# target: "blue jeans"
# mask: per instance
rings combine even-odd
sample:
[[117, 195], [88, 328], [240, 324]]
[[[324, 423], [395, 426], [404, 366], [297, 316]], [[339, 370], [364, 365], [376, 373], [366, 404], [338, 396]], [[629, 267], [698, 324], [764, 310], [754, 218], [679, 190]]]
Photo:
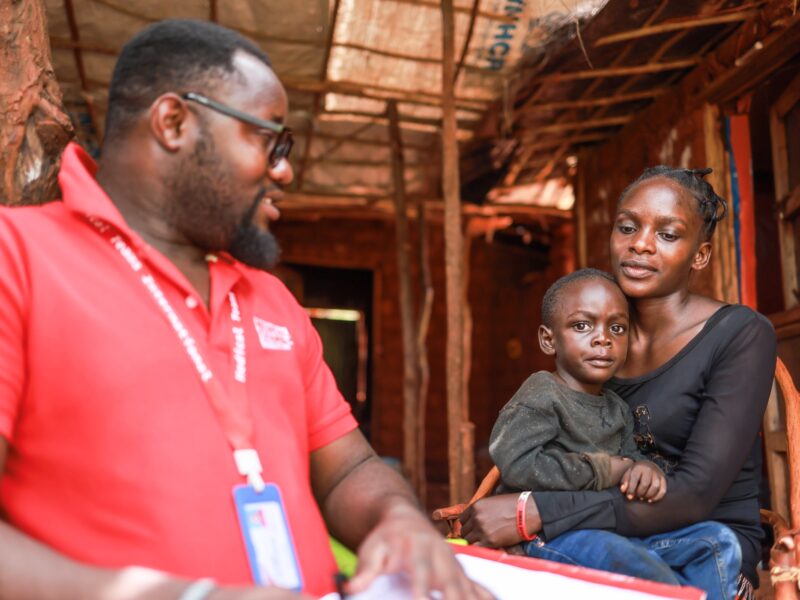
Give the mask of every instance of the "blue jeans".
[[735, 534], [727, 527], [714, 521], [705, 521], [678, 530], [643, 538], [627, 538], [612, 532], [597, 530], [583, 530], [567, 532], [546, 543], [538, 539], [524, 545], [528, 556], [628, 575], [674, 585], [690, 585], [707, 591], [708, 600], [730, 600], [735, 597], [738, 577], [741, 567], [741, 549]]

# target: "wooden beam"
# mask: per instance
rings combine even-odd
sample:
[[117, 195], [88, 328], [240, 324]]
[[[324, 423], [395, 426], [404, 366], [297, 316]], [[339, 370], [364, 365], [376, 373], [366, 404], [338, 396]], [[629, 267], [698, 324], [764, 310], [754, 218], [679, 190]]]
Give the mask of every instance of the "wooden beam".
[[753, 89], [795, 56], [800, 43], [800, 12], [787, 19], [786, 27], [773, 32], [761, 41], [757, 42], [746, 54], [738, 58], [733, 68], [727, 70], [704, 88], [702, 97], [712, 103], [722, 103]]
[[556, 166], [561, 160], [570, 148], [570, 143], [562, 143], [550, 157], [547, 162], [537, 173], [534, 179], [537, 183], [541, 183], [552, 174]]
[[70, 34], [70, 38], [73, 43], [73, 54], [80, 83], [81, 90], [87, 92], [87, 79], [83, 61], [81, 51], [78, 45], [80, 41], [80, 37], [75, 16], [73, 2], [72, 0], [64, 0], [64, 6]]
[[[484, 11], [478, 11], [478, 16], [482, 18], [502, 22], [511, 23], [515, 22], [515, 17], [503, 14]], [[387, 0], [392, 2], [417, 6], [422, 6], [436, 9], [440, 9], [440, 2], [433, 0]], [[454, 6], [454, 12], [469, 13], [471, 9], [461, 6]]]
[[430, 369], [428, 357], [427, 340], [433, 305], [434, 295], [430, 262], [428, 223], [425, 199], [419, 198], [416, 203], [417, 215], [417, 256], [419, 264], [418, 273], [418, 289], [421, 297], [416, 332], [418, 386], [417, 395], [417, 427], [416, 438], [417, 446], [416, 455], [418, 463], [416, 469], [419, 476], [418, 495], [422, 505], [426, 507], [427, 497], [426, 451], [426, 415], [430, 376]]
[[418, 460], [416, 453], [418, 447], [417, 432], [418, 399], [417, 395], [419, 387], [417, 367], [417, 350], [415, 330], [416, 320], [412, 285], [410, 247], [406, 203], [404, 160], [396, 101], [388, 101], [387, 106], [387, 114], [389, 121], [390, 141], [392, 161], [392, 175], [395, 209], [395, 242], [398, 273], [399, 300], [401, 323], [403, 358], [403, 468], [415, 491], [419, 486]]
[[[326, 155], [308, 159], [308, 165], [316, 164], [320, 164], [344, 166], [370, 167], [389, 168], [393, 163], [389, 160], [370, 160], [342, 159], [328, 158]], [[404, 161], [404, 167], [421, 168], [428, 167], [431, 165], [430, 161]]]
[[551, 133], [578, 130], [583, 130], [596, 128], [613, 127], [624, 125], [631, 121], [635, 115], [624, 115], [626, 116], [610, 117], [571, 122], [561, 122], [550, 125], [536, 126], [529, 126], [520, 131], [525, 133], [532, 132], [537, 135], [544, 133]]
[[[360, 51], [384, 57], [426, 64], [430, 64], [441, 65], [441, 59], [427, 56], [423, 56], [390, 51], [352, 42], [336, 42], [333, 46]], [[462, 68], [467, 70], [480, 72], [482, 76], [487, 77], [502, 78], [502, 72], [489, 70], [483, 68], [475, 65], [463, 64]]]
[[[323, 47], [325, 41], [318, 39], [305, 39], [293, 38], [288, 36], [268, 35], [256, 30], [238, 27], [228, 27], [231, 29], [257, 40], [268, 42], [274, 42], [287, 44]], [[105, 6], [118, 13], [126, 15], [143, 22], [152, 23], [162, 19], [149, 17], [112, 0], [91, 0], [95, 4], [99, 4]]]
[[87, 43], [80, 40], [73, 40], [56, 36], [50, 36], [50, 43], [52, 48], [80, 50], [83, 51], [108, 55], [113, 56], [118, 56], [119, 50], [108, 47], [102, 45]]
[[218, 7], [217, 0], [209, 0], [209, 20], [215, 24], [218, 20]]
[[[306, 92], [323, 93], [336, 93], [380, 100], [393, 99], [404, 102], [441, 106], [442, 102], [440, 95], [423, 91], [410, 91], [400, 88], [343, 81], [325, 81], [305, 79], [279, 74], [279, 78], [287, 89]], [[489, 100], [462, 97], [455, 100], [456, 107], [475, 110], [485, 110], [489, 104]]]
[[464, 364], [465, 344], [469, 341], [464, 339], [463, 241], [461, 221], [461, 201], [460, 197], [456, 105], [454, 89], [455, 58], [454, 41], [454, 0], [441, 0], [442, 26], [442, 103], [443, 117], [442, 140], [442, 179], [445, 215], [444, 220], [447, 325], [446, 365], [449, 481], [451, 505], [470, 497], [474, 484], [474, 457], [472, 453], [467, 396], [464, 386]]
[[571, 145], [604, 141], [612, 135], [607, 132], [594, 132], [583, 134], [573, 135], [566, 139], [562, 138], [552, 138], [546, 139], [540, 142], [535, 142], [525, 145], [538, 151], [539, 150], [557, 147], [565, 142]]
[[622, 32], [602, 37], [594, 43], [596, 47], [660, 34], [669, 32], [721, 24], [745, 21], [756, 15], [758, 9], [752, 8], [745, 10], [741, 10], [704, 17], [690, 17], [679, 19], [672, 19], [655, 25]]
[[[283, 218], [319, 220], [321, 218], [350, 218], [357, 214], [364, 218], [387, 219], [394, 219], [394, 203], [389, 192], [385, 194], [376, 196], [347, 193], [327, 193], [289, 192], [279, 205]], [[572, 220], [573, 211], [526, 204], [497, 203], [480, 205], [462, 204], [460, 213], [473, 219], [479, 218], [492, 219], [509, 217], [519, 223], [539, 223], [543, 221], [558, 223]], [[441, 199], [433, 199], [424, 195], [407, 194], [407, 199], [415, 203], [407, 208], [410, 217], [414, 217], [421, 202], [424, 207], [430, 224], [441, 225], [444, 221], [444, 206]]]
[[[786, 204], [777, 206], [780, 211], [778, 215], [778, 230], [783, 289], [784, 309], [789, 309], [797, 305], [799, 300], [800, 285], [798, 281], [796, 249], [797, 242], [794, 235], [794, 223], [786, 214]], [[770, 110], [770, 136], [772, 156], [775, 197], [785, 202], [790, 199], [793, 191], [791, 187], [788, 149], [787, 128], [785, 123], [773, 106]], [[794, 94], [794, 86], [790, 84], [782, 96]], [[776, 104], [780, 105], [784, 104], [779, 96]]]
[[572, 109], [593, 108], [603, 106], [611, 106], [624, 103], [645, 100], [649, 100], [659, 96], [667, 90], [663, 88], [655, 88], [648, 90], [626, 94], [615, 94], [611, 96], [598, 98], [591, 98], [567, 101], [539, 103], [531, 105], [526, 108], [526, 112], [533, 112]]
[[[324, 115], [335, 115], [345, 117], [351, 117], [368, 118], [379, 124], [388, 125], [389, 121], [386, 117], [379, 113], [363, 111], [345, 110], [334, 110], [330, 111], [324, 111]], [[417, 124], [441, 126], [441, 118], [425, 117], [420, 117], [399, 113], [398, 118], [401, 128], [404, 123], [411, 124]], [[459, 128], [471, 130], [477, 127], [480, 123], [480, 119], [460, 119]]]
[[366, 52], [384, 57], [430, 64], [440, 64], [442, 59], [431, 57], [406, 54], [384, 50], [358, 43], [342, 41], [333, 43], [335, 47], [343, 48]]
[[[307, 129], [304, 152], [298, 171], [296, 182], [296, 188], [301, 190], [305, 174], [306, 166], [310, 157], [313, 140], [315, 123], [322, 107], [324, 96], [321, 92], [315, 95], [311, 118]], [[321, 80], [327, 79], [327, 74], [335, 33], [336, 23], [340, 5], [340, 0], [334, 0], [327, 35], [327, 40], [324, 53], [320, 75]]]
[[[350, 135], [336, 135], [320, 133], [316, 133], [314, 138], [336, 142], [357, 144], [358, 145], [376, 146], [388, 148], [388, 142], [380, 140], [368, 140], [355, 137], [356, 134]], [[431, 150], [430, 145], [417, 143], [405, 143], [404, 146], [409, 149], [413, 149], [422, 151]]]
[[[468, 27], [461, 53], [454, 74], [454, 85], [456, 85], [458, 81], [459, 75], [463, 67], [473, 35], [477, 15], [479, 10], [480, 0], [473, 0]], [[497, 73], [497, 72], [486, 70], [487, 73]]]
[[537, 81], [544, 82], [558, 82], [609, 77], [618, 77], [661, 72], [684, 69], [693, 67], [697, 65], [697, 59], [693, 58], [672, 61], [651, 63], [640, 65], [602, 68], [578, 71], [559, 73], [554, 73], [537, 78]]

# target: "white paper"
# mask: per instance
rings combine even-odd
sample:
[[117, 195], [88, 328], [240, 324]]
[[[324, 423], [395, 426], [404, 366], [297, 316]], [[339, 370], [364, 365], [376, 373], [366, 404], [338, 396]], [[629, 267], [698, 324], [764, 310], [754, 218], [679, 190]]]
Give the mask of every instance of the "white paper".
[[[555, 598], [559, 600], [584, 600], [590, 598], [594, 600], [661, 600], [672, 597], [657, 594], [586, 581], [548, 572], [525, 569], [511, 565], [458, 553], [456, 557], [469, 577], [482, 585], [499, 600], [522, 600], [548, 598]], [[365, 592], [348, 597], [348, 600], [412, 600], [411, 587], [404, 575], [386, 575], [378, 578]], [[324, 600], [333, 600], [339, 598], [337, 594], [329, 594]], [[620, 579], [631, 580], [620, 575]], [[440, 595], [433, 594], [434, 599]]]

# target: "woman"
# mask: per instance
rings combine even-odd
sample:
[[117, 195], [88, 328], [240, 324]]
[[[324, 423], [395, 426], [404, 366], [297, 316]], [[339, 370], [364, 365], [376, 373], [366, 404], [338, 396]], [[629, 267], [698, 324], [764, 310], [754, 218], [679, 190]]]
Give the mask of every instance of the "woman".
[[[581, 564], [609, 570], [615, 557], [608, 555], [607, 536], [614, 536], [616, 548], [635, 543], [626, 537], [640, 538], [660, 533], [661, 543], [672, 543], [668, 533], [708, 519], [722, 523], [734, 531], [742, 550], [742, 575], [739, 579], [739, 596], [748, 597], [757, 581], [756, 568], [760, 553], [759, 489], [761, 452], [757, 437], [773, 378], [776, 355], [775, 332], [767, 319], [744, 306], [725, 304], [689, 291], [690, 275], [707, 267], [711, 256], [711, 235], [726, 211], [725, 203], [702, 177], [711, 171], [656, 167], [645, 171], [621, 196], [611, 239], [611, 264], [618, 283], [631, 302], [630, 346], [626, 364], [608, 384], [626, 400], [634, 414], [639, 447], [668, 472], [668, 495], [657, 504], [629, 500], [617, 490], [573, 492], [536, 492], [526, 506], [525, 526], [528, 533], [538, 532], [541, 539], [526, 544], [530, 554], [538, 556], [531, 544], [544, 544], [567, 531], [603, 530], [583, 537], [589, 551]], [[462, 515], [462, 534], [470, 542], [496, 547], [512, 546], [522, 541], [515, 522], [518, 495], [502, 495], [482, 500]], [[590, 540], [600, 541], [592, 550]]]

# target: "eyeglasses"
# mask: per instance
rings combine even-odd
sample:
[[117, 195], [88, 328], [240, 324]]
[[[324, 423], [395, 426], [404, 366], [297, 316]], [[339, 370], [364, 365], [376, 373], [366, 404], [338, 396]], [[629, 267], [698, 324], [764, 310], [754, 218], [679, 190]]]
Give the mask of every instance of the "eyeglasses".
[[258, 118], [208, 98], [198, 93], [192, 92], [187, 92], [180, 95], [185, 100], [195, 102], [215, 111], [260, 129], [270, 131], [277, 134], [272, 144], [269, 156], [270, 165], [275, 168], [283, 158], [287, 160], [294, 143], [293, 134], [290, 128], [278, 122]]

